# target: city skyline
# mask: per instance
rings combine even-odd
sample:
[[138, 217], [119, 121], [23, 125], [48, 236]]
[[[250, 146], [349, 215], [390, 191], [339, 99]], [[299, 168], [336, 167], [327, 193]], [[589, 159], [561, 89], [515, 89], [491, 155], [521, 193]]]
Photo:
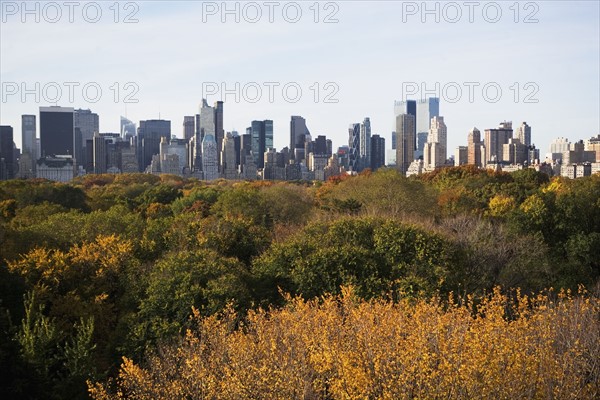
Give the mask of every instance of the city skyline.
[[[258, 82], [263, 88], [262, 100], [252, 103], [242, 97], [239, 102], [223, 93], [206, 96], [210, 104], [223, 99], [227, 105], [223, 130], [243, 132], [250, 120], [274, 120], [274, 147], [280, 149], [289, 143], [289, 115], [303, 115], [313, 136], [325, 134], [338, 145], [346, 142], [348, 124], [370, 116], [373, 134], [379, 134], [390, 143], [395, 124], [392, 108], [392, 101], [423, 97], [423, 92], [439, 85], [441, 91], [455, 81], [463, 89], [463, 98], [455, 103], [447, 102], [454, 92], [441, 93], [441, 111], [448, 128], [448, 153], [465, 142], [465, 137], [474, 125], [484, 129], [504, 120], [527, 121], [534, 128], [533, 143], [544, 152], [555, 137], [584, 138], [600, 132], [598, 3], [592, 2], [537, 2], [536, 23], [522, 23], [528, 10], [520, 9], [519, 23], [515, 23], [509, 5], [502, 4], [503, 18], [497, 23], [486, 22], [478, 12], [473, 24], [463, 19], [455, 25], [442, 18], [438, 24], [431, 15], [424, 24], [419, 13], [402, 22], [402, 2], [339, 2], [335, 24], [313, 23], [307, 7], [299, 24], [291, 24], [278, 19], [273, 23], [223, 22], [213, 17], [202, 23], [202, 2], [184, 2], [175, 8], [164, 2], [140, 2], [136, 24], [115, 24], [107, 19], [93, 25], [77, 20], [73, 23], [25, 23], [9, 18], [1, 26], [0, 81], [27, 83], [29, 89], [37, 82], [98, 82], [104, 93], [98, 104], [79, 101], [57, 103], [61, 106], [88, 109], [102, 116], [99, 129], [103, 132], [120, 132], [118, 118], [122, 115], [136, 122], [161, 117], [179, 125], [184, 116], [196, 114], [204, 82], [225, 83], [226, 89], [252, 82]], [[33, 114], [38, 107], [52, 104], [33, 101], [32, 96], [23, 104], [17, 94], [1, 104], [0, 124], [18, 127], [22, 114]], [[288, 82], [296, 82], [304, 93], [298, 104], [283, 100], [279, 89]], [[491, 81], [497, 83], [504, 93], [497, 103], [484, 101], [480, 88]], [[123, 103], [124, 96], [134, 91], [124, 85], [133, 81], [140, 91], [134, 96], [140, 103]], [[263, 82], [279, 82], [274, 102], [269, 102]], [[411, 82], [427, 86], [415, 96], [404, 96], [406, 84]], [[465, 82], [478, 82], [474, 102], [468, 102]], [[365, 54], [360, 63], [345, 63], [346, 56], [357, 53], [360, 48]], [[57, 45], [47, 46], [44, 41], [30, 41], [30, 37], [49, 37]], [[114, 103], [112, 85], [118, 81], [120, 102]], [[325, 103], [325, 96], [334, 93], [335, 103]], [[41, 56], [46, 61], [43, 71], [36, 61]], [[410, 62], [400, 62], [404, 53], [411, 54]], [[358, 36], [353, 30], [357, 23], [364, 27]], [[314, 103], [315, 82], [320, 95], [319, 101]], [[197, 41], [198, 34], [216, 39]], [[20, 134], [16, 134], [15, 142], [21, 148]], [[538, 103], [525, 103], [527, 95]], [[181, 137], [180, 129], [173, 129], [176, 136]], [[59, 45], [65, 41], [74, 42], [69, 46]], [[325, 87], [328, 82], [335, 82], [335, 87]], [[519, 102], [513, 101], [518, 89]], [[321, 19], [328, 13], [321, 9]]]

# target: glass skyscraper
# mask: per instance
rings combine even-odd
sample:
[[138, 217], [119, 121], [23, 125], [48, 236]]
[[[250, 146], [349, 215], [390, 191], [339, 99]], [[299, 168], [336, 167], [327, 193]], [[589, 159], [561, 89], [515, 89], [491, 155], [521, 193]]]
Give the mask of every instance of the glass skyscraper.
[[69, 107], [50, 106], [52, 107], [40, 107], [40, 130], [41, 152], [40, 156], [43, 157], [54, 155], [69, 155], [73, 156], [74, 142], [74, 109]]

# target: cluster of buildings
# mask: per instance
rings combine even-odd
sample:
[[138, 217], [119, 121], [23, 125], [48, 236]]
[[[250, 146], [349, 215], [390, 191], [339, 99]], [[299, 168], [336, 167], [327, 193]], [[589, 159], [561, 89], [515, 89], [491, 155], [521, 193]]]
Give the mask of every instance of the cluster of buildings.
[[501, 122], [497, 128], [485, 129], [483, 133], [475, 127], [468, 133], [467, 146], [457, 146], [454, 155], [448, 155], [447, 144], [447, 129], [443, 116], [439, 116], [439, 98], [428, 98], [420, 101], [412, 100], [395, 102], [396, 129], [392, 134], [392, 149], [388, 156], [388, 166], [395, 165], [400, 172], [409, 176], [451, 166], [470, 165], [500, 171], [512, 172], [525, 168], [533, 168], [551, 175], [559, 175], [571, 178], [587, 176], [600, 172], [600, 135], [589, 140], [572, 143], [562, 137], [551, 142], [550, 151], [543, 160], [540, 159], [540, 152], [531, 141], [531, 126], [524, 122], [514, 130], [511, 122], [507, 121]]
[[0, 179], [41, 178], [65, 182], [84, 174], [123, 173], [165, 173], [207, 180], [223, 179], [266, 180], [324, 180], [340, 174], [355, 174], [367, 169], [375, 170], [384, 166], [393, 167], [408, 176], [451, 166], [468, 164], [500, 171], [513, 171], [524, 168], [534, 168], [552, 175], [561, 175], [574, 178], [600, 172], [600, 136], [573, 143], [562, 137], [553, 141], [544, 161], [540, 161], [540, 152], [531, 142], [531, 128], [525, 121], [513, 131], [512, 122], [501, 122], [498, 128], [485, 129], [483, 133], [475, 127], [468, 134], [467, 145], [457, 147], [454, 155], [448, 155], [447, 128], [443, 116], [439, 116], [440, 104], [439, 98], [397, 101], [394, 105], [395, 130], [392, 134], [391, 150], [386, 151], [385, 139], [376, 133], [372, 135], [370, 117], [349, 125], [348, 144], [334, 150], [330, 139], [323, 135], [312, 136], [302, 116], [291, 116], [289, 145], [278, 151], [273, 146], [273, 120], [252, 121], [244, 133], [223, 131], [224, 103], [218, 100], [211, 107], [204, 98], [196, 115], [184, 116], [182, 138], [173, 134], [171, 121], [159, 119], [139, 121], [139, 125], [121, 116], [120, 132], [99, 132], [99, 115], [89, 110], [55, 106], [39, 108], [39, 115], [22, 115], [22, 149], [17, 149], [13, 141], [14, 132], [12, 126], [0, 126]]
[[182, 138], [173, 134], [171, 121], [159, 119], [139, 121], [139, 125], [121, 116], [120, 132], [99, 132], [99, 115], [89, 110], [56, 106], [39, 108], [39, 115], [22, 115], [22, 149], [17, 149], [13, 141], [14, 135], [12, 126], [0, 126], [0, 179], [27, 178], [43, 178], [65, 182], [84, 174], [123, 173], [142, 172], [156, 174], [166, 173], [206, 180], [224, 179], [309, 180], [323, 180], [350, 170], [357, 172], [365, 168], [377, 168], [384, 165], [384, 139], [372, 134], [368, 117], [362, 124], [356, 124], [360, 141], [364, 145], [354, 154], [347, 145], [334, 152], [331, 141], [325, 135], [312, 136], [302, 116], [292, 116], [290, 123], [290, 145], [277, 152], [273, 145], [273, 120], [252, 121], [245, 133], [225, 132], [223, 127], [224, 103], [218, 100], [212, 107], [204, 98], [197, 115], [184, 116]]

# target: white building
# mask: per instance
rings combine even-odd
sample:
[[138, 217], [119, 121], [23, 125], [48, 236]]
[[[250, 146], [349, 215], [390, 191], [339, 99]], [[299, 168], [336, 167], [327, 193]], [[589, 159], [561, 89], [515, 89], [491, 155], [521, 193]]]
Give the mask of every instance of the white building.
[[36, 172], [36, 177], [61, 182], [68, 182], [72, 180], [74, 176], [74, 171], [73, 158], [70, 156], [56, 156], [54, 157], [48, 157], [42, 158], [37, 161]]

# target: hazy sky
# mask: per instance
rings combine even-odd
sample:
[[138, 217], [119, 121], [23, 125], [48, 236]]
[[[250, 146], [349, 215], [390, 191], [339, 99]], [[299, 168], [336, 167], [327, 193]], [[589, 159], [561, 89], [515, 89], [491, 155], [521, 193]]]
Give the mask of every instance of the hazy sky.
[[[28, 2], [33, 14], [23, 14], [22, 2], [1, 1], [2, 19], [0, 30], [0, 80], [2, 84], [0, 124], [13, 126], [18, 147], [21, 143], [20, 114], [39, 114], [39, 106], [56, 105], [90, 109], [100, 115], [100, 132], [119, 132], [119, 115], [126, 115], [134, 121], [160, 118], [172, 120], [172, 132], [181, 138], [183, 116], [196, 114], [205, 89], [213, 82], [229, 91], [208, 95], [208, 101], [225, 100], [225, 130], [245, 131], [251, 120], [274, 119], [274, 145], [278, 149], [288, 145], [290, 115], [304, 116], [312, 135], [324, 134], [333, 140], [335, 148], [348, 142], [348, 125], [370, 116], [373, 134], [382, 134], [389, 149], [394, 125], [393, 102], [398, 100], [438, 94], [441, 98], [440, 111], [447, 123], [449, 155], [457, 145], [466, 144], [467, 133], [474, 125], [482, 131], [508, 119], [517, 125], [526, 120], [532, 127], [532, 140], [544, 154], [553, 138], [585, 139], [600, 133], [600, 10], [598, 1], [472, 2], [340, 1], [330, 2], [226, 2], [231, 14], [223, 14], [224, 2], [179, 1], [105, 2], [77, 2], [70, 22], [69, 7], [62, 3]], [[411, 95], [405, 95], [413, 83], [424, 88]], [[22, 84], [40, 97], [28, 93], [22, 102]], [[53, 104], [57, 86], [62, 89], [62, 97]], [[69, 83], [74, 81], [73, 99], [69, 99]], [[127, 94], [138, 103], [125, 103]], [[123, 23], [127, 16], [136, 23]], [[98, 86], [103, 94], [95, 96]], [[82, 89], [87, 83], [87, 95]]]

